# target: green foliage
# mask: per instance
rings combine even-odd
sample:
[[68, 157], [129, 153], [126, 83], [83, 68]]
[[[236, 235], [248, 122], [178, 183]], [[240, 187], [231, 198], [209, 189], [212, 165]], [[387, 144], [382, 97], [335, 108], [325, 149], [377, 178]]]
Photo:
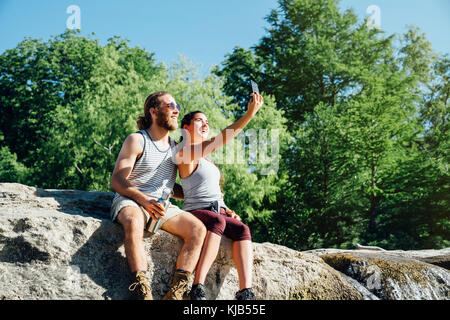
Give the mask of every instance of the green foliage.
[[359, 22], [351, 10], [340, 12], [336, 0], [280, 0], [278, 8], [266, 18], [270, 25], [265, 36], [249, 50], [237, 47], [214, 73], [225, 77], [224, 92], [238, 99], [243, 99], [245, 92], [238, 90], [250, 79], [256, 79], [265, 92], [274, 96], [278, 110], [284, 110], [292, 140], [283, 151], [280, 169], [280, 182], [282, 186], [276, 194], [276, 205], [265, 204], [265, 208], [273, 208], [276, 212], [258, 228], [267, 233], [270, 240], [299, 249], [325, 246], [352, 247], [355, 242], [381, 245], [388, 248], [420, 248], [448, 246], [450, 235], [448, 225], [450, 214], [448, 207], [449, 172], [448, 141], [448, 57], [436, 57], [424, 35], [413, 26], [402, 36], [384, 36], [383, 31], [367, 28], [365, 21]]
[[28, 170], [24, 165], [17, 161], [17, 155], [11, 153], [8, 147], [2, 147], [0, 150], [0, 182], [14, 182], [23, 183], [26, 181]]

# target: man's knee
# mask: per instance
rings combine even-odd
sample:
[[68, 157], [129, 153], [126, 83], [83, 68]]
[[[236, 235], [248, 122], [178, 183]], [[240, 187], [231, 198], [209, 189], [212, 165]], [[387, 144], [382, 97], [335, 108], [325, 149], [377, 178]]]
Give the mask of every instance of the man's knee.
[[186, 212], [178, 215], [172, 218], [167, 221], [162, 225], [162, 229], [170, 233], [178, 236], [182, 238], [186, 242], [200, 242], [202, 243], [206, 234], [206, 228], [202, 222], [190, 213]]
[[143, 214], [139, 208], [133, 207], [123, 207], [118, 214], [117, 220], [122, 226], [126, 235], [132, 233], [143, 233], [144, 225], [144, 218]]
[[196, 244], [202, 245], [207, 232], [207, 230], [203, 222], [193, 216], [189, 214], [190, 215], [189, 222], [188, 233], [187, 231], [182, 239], [186, 242], [190, 242]]
[[207, 232], [207, 230], [205, 226], [200, 220], [196, 219], [195, 218], [195, 222], [192, 225], [192, 231], [188, 236], [190, 239], [191, 240], [195, 242], [200, 242], [202, 245]]

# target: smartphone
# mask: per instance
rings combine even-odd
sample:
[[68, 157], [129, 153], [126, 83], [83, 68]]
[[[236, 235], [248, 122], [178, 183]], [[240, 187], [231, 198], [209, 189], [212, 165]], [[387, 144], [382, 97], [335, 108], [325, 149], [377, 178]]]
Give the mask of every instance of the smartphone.
[[250, 80], [252, 88], [252, 93], [256, 92], [257, 93], [259, 94], [259, 89], [257, 83], [252, 80]]

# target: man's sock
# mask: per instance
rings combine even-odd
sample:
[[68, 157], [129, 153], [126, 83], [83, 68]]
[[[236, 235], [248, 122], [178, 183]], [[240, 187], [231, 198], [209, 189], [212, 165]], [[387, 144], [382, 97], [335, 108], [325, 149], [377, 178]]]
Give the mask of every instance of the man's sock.
[[189, 273], [189, 272], [182, 269], [176, 269], [175, 273]]

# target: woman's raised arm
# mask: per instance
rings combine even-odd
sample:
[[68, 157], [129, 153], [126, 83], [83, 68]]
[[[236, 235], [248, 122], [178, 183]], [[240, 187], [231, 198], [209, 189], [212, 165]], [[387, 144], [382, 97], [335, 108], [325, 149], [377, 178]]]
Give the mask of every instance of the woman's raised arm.
[[263, 104], [263, 99], [261, 95], [255, 92], [251, 94], [251, 98], [248, 104], [246, 113], [235, 122], [221, 131], [221, 133], [214, 137], [200, 143], [192, 144], [189, 143], [189, 136], [187, 139], [183, 139], [182, 148], [178, 154], [178, 158], [185, 163], [190, 163], [208, 155], [214, 152], [230, 141], [239, 134], [242, 130], [250, 121], [261, 107]]

